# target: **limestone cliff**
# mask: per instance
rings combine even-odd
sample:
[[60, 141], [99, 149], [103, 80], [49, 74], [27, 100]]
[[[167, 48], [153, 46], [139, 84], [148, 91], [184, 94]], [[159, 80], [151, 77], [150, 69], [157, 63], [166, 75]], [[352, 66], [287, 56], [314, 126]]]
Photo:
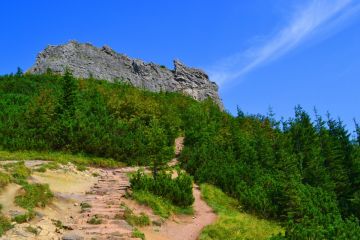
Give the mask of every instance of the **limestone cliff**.
[[119, 80], [124, 81], [134, 86], [156, 92], [162, 91], [181, 92], [194, 98], [201, 101], [210, 97], [222, 108], [222, 103], [218, 94], [218, 87], [215, 82], [210, 81], [207, 74], [201, 70], [187, 67], [179, 61], [174, 60], [174, 70], [167, 69], [166, 67], [152, 63], [147, 63], [138, 59], [134, 59], [118, 53], [106, 46], [99, 48], [87, 43], [82, 44], [75, 41], [71, 41], [65, 45], [49, 46], [38, 54], [35, 65], [27, 71], [35, 74], [45, 73], [49, 68], [55, 73], [63, 74], [68, 68], [76, 78], [87, 78], [91, 76], [97, 79], [101, 79], [111, 81]]

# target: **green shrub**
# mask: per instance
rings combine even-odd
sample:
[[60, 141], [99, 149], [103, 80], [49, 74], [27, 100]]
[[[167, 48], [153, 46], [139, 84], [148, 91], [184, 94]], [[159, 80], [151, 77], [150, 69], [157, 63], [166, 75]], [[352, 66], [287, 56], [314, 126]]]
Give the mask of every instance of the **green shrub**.
[[142, 172], [138, 171], [137, 173], [132, 176], [130, 180], [131, 186], [133, 190], [141, 190], [148, 191], [154, 194], [162, 197], [171, 201], [174, 205], [182, 207], [187, 207], [192, 205], [194, 201], [192, 190], [192, 181], [191, 177], [184, 173], [179, 173], [178, 177], [172, 179], [171, 174], [162, 173], [158, 174], [155, 178], [148, 176]]
[[351, 218], [344, 220], [339, 216], [335, 216], [332, 214], [325, 215], [321, 215], [314, 218], [310, 218], [306, 217], [301, 220], [302, 221], [297, 223], [290, 221], [287, 224], [286, 239], [318, 239], [341, 240], [355, 240], [360, 238], [360, 230], [359, 221], [355, 218]]

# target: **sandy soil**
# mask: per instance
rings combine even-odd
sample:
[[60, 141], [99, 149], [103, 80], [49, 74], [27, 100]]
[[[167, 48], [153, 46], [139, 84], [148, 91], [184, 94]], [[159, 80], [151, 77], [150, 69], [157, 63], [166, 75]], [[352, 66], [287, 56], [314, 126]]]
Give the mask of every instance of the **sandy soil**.
[[13, 183], [10, 183], [12, 184], [8, 184], [4, 189], [2, 189], [0, 196], [0, 204], [3, 206], [2, 213], [9, 217], [15, 212], [25, 212], [25, 210], [15, 205], [14, 201], [15, 197], [20, 189], [21, 189], [21, 186]]
[[92, 176], [88, 174], [80, 174], [75, 172], [65, 171], [54, 171], [48, 170], [44, 173], [36, 172], [32, 175], [31, 181], [41, 183], [45, 183], [49, 184], [50, 188], [53, 192], [58, 193], [62, 195], [69, 194], [85, 194], [90, 188], [92, 186], [97, 182], [97, 178]]
[[[19, 239], [60, 239], [65, 235], [81, 236], [85, 239], [134, 239], [131, 235], [133, 228], [122, 218], [124, 209], [120, 208], [120, 203], [124, 202], [138, 214], [144, 212], [154, 221], [163, 222], [160, 226], [150, 226], [139, 229], [146, 235], [146, 240], [196, 240], [204, 226], [214, 223], [217, 218], [210, 207], [201, 199], [199, 187], [194, 185], [193, 191], [195, 199], [194, 206], [194, 216], [173, 216], [164, 222], [147, 207], [140, 205], [134, 201], [124, 198], [126, 190], [130, 185], [126, 173], [136, 171], [139, 167], [130, 167], [110, 170], [104, 169], [93, 169], [83, 172], [77, 171], [74, 165], [68, 164], [57, 170], [49, 170], [44, 173], [34, 172], [29, 180], [30, 182], [47, 183], [56, 196], [46, 208], [36, 208], [38, 216], [29, 223], [18, 224], [4, 236], [6, 240]], [[25, 211], [14, 204], [14, 199], [21, 187], [15, 184], [9, 184], [0, 194], [0, 202], [3, 206], [3, 213], [10, 216], [16, 211], [20, 212]], [[183, 147], [184, 138], [177, 138], [175, 142], [175, 154], [179, 155]], [[102, 219], [102, 223], [98, 225], [93, 225], [86, 222], [96, 215]], [[41, 232], [38, 236], [33, 235], [26, 230], [29, 225], [36, 228]], [[41, 165], [45, 161], [27, 161], [26, 165], [31, 168]], [[53, 225], [53, 220], [60, 220], [68, 229], [59, 229]], [[85, 211], [81, 211], [80, 205], [83, 201], [93, 206]], [[178, 164], [176, 157], [170, 163], [171, 167]], [[92, 176], [95, 171], [99, 177]], [[178, 174], [174, 173], [174, 177]]]

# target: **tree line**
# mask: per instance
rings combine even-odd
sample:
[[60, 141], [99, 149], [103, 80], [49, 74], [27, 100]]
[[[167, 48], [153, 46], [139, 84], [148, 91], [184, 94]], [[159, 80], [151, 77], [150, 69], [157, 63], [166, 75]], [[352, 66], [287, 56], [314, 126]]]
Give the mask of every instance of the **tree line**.
[[296, 107], [294, 118], [284, 121], [276, 121], [272, 115], [248, 115], [239, 110], [236, 116], [220, 110], [217, 105], [210, 100], [199, 102], [177, 93], [154, 93], [138, 89], [120, 82], [111, 83], [93, 79], [75, 79], [69, 72], [62, 77], [49, 72], [42, 75], [18, 74], [0, 76], [0, 149], [16, 150], [63, 151], [111, 158], [130, 164], [160, 166], [173, 157], [173, 141], [180, 134], [185, 135], [185, 147], [180, 157], [181, 165], [200, 183], [206, 182], [220, 187], [223, 191], [239, 200], [245, 210], [265, 218], [279, 220], [286, 228], [286, 236], [274, 236], [274, 239], [360, 239], [359, 220], [360, 215], [360, 127], [356, 124], [356, 138], [352, 137], [342, 122], [329, 116], [325, 119], [317, 115], [313, 119], [300, 107]]

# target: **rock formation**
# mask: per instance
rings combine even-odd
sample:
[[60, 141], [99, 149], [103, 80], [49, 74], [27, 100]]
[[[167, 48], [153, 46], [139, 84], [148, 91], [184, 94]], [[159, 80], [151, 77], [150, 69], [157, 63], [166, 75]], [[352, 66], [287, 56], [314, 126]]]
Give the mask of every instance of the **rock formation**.
[[45, 73], [49, 68], [53, 73], [63, 74], [68, 68], [76, 78], [87, 78], [92, 77], [109, 81], [123, 81], [137, 87], [146, 89], [156, 92], [162, 91], [177, 92], [181, 92], [194, 98], [200, 101], [211, 97], [222, 109], [222, 103], [218, 94], [218, 87], [215, 82], [210, 81], [207, 74], [201, 70], [187, 67], [178, 60], [174, 60], [174, 70], [170, 70], [163, 66], [152, 63], [146, 63], [142, 60], [130, 58], [122, 54], [117, 53], [109, 47], [105, 46], [99, 49], [88, 43], [82, 44], [75, 41], [71, 41], [65, 45], [49, 46], [38, 54], [35, 65], [27, 71], [31, 73], [38, 74]]

